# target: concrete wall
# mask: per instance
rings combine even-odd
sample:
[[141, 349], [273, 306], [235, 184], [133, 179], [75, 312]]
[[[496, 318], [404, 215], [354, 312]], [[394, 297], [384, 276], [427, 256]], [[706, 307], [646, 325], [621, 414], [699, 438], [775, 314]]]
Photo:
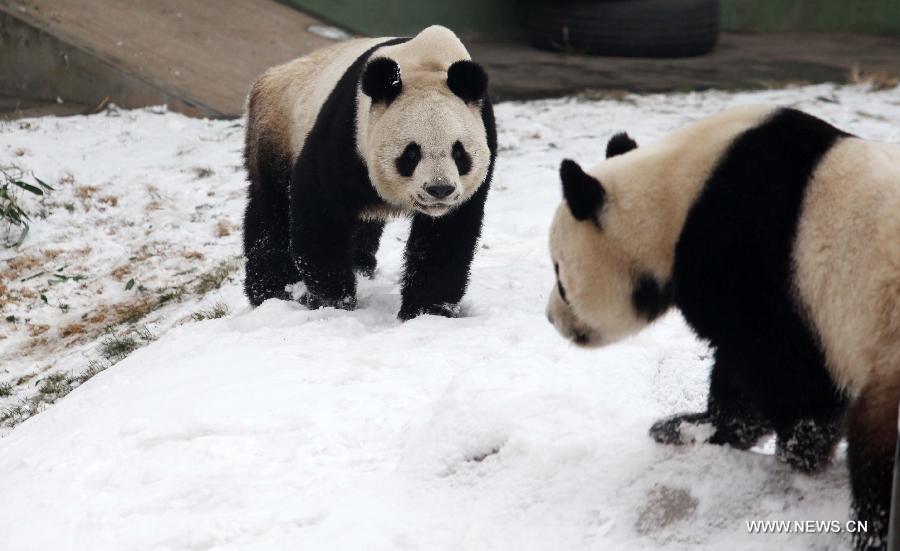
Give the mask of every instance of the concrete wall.
[[[457, 0], [450, 2], [443, 0], [283, 0], [363, 34], [381, 36], [411, 34], [432, 23], [439, 23], [452, 28], [461, 35], [514, 36], [523, 32], [523, 21], [528, 2], [537, 0]], [[900, 35], [900, 0], [720, 0], [722, 8], [722, 25], [724, 30], [748, 32], [783, 31], [838, 31]]]
[[81, 104], [89, 108], [98, 108], [110, 99], [122, 107], [132, 108], [165, 104], [174, 110], [193, 116], [219, 118], [222, 113], [205, 105], [197, 104], [164, 90], [141, 77], [82, 48], [74, 46], [7, 13], [0, 11], [0, 75], [0, 95], [37, 100], [54, 101], [63, 100], [68, 103]]

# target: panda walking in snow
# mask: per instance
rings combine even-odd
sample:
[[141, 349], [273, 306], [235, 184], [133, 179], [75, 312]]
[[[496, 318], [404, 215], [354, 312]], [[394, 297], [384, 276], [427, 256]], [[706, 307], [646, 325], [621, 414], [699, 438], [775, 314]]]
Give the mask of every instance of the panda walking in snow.
[[733, 109], [688, 126], [653, 145], [639, 148], [626, 134], [615, 136], [607, 146], [607, 160], [586, 173], [572, 160], [561, 165], [564, 204], [558, 210], [551, 229], [550, 248], [557, 276], [546, 313], [559, 332], [582, 346], [602, 346], [639, 330], [675, 304], [698, 335], [709, 342], [714, 352], [707, 411], [678, 415], [654, 424], [650, 434], [661, 444], [688, 444], [698, 432], [690, 426], [711, 426], [708, 442], [747, 450], [765, 435], [775, 433], [777, 456], [799, 471], [814, 472], [826, 467], [840, 438], [846, 433], [854, 514], [869, 530], [853, 534], [857, 550], [885, 550], [900, 392], [900, 146], [868, 142], [849, 135], [816, 118], [791, 109], [748, 107]]
[[411, 214], [411, 232], [406, 246], [400, 319], [409, 319], [421, 314], [456, 315], [468, 282], [469, 270], [479, 236], [496, 153], [496, 132], [491, 103], [487, 95], [487, 76], [454, 34], [444, 27], [432, 26], [410, 39], [355, 39], [331, 46], [267, 71], [252, 87], [248, 102], [245, 160], [250, 182], [244, 222], [245, 292], [254, 306], [270, 298], [289, 298], [285, 287], [302, 280], [306, 289], [301, 301], [312, 308], [327, 306], [349, 309], [356, 307], [356, 271], [371, 277], [376, 269], [376, 253], [386, 218]]

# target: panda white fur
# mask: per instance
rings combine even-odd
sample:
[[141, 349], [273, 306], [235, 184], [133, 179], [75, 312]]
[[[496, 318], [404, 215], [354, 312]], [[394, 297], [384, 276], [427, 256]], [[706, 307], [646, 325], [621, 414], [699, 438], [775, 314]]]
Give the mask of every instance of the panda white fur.
[[900, 386], [900, 146], [868, 142], [849, 135], [812, 116], [790, 109], [742, 107], [696, 122], [649, 146], [639, 148], [625, 133], [615, 136], [608, 145], [608, 159], [587, 172], [567, 159], [561, 166], [564, 200], [552, 224], [550, 246], [558, 280], [549, 300], [548, 316], [561, 334], [585, 346], [605, 345], [638, 330], [675, 305], [699, 336], [709, 341], [715, 355], [707, 411], [664, 419], [653, 426], [650, 434], [661, 443], [684, 444], [695, 431], [682, 431], [686, 424], [711, 424], [714, 431], [708, 442], [748, 449], [766, 434], [776, 433], [778, 457], [801, 471], [814, 472], [826, 466], [840, 437], [846, 432], [855, 516], [868, 523], [868, 532], [854, 535], [857, 549], [885, 549]]
[[375, 256], [386, 218], [396, 215], [412, 215], [412, 230], [406, 248], [400, 317], [405, 320], [422, 313], [454, 316], [467, 285], [470, 265], [480, 232], [496, 151], [496, 133], [485, 71], [472, 61], [461, 41], [447, 28], [431, 26], [412, 38], [363, 38], [339, 43], [267, 71], [253, 86], [248, 101], [245, 161], [250, 183], [244, 222], [245, 291], [254, 306], [271, 297], [287, 298], [286, 286], [302, 280], [307, 290], [302, 301], [311, 307], [330, 306], [353, 309], [356, 303], [356, 271], [371, 276], [375, 269]]

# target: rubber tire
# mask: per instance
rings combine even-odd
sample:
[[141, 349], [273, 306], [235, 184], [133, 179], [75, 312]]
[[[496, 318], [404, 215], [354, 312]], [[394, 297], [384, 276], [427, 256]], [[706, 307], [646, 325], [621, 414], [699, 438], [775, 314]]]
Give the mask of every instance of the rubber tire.
[[718, 40], [719, 20], [719, 0], [532, 0], [528, 20], [533, 44], [539, 48], [569, 53], [627, 57], [686, 57], [706, 54], [713, 50]]

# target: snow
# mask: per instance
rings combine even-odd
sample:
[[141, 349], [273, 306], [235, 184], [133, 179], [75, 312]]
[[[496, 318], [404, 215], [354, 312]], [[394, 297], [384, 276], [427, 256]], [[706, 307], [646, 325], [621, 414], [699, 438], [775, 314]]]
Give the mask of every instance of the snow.
[[[80, 374], [93, 361], [104, 359], [96, 352], [97, 345], [123, 318], [135, 308], [154, 304], [169, 290], [180, 287], [194, 289], [197, 277], [240, 254], [240, 219], [245, 187], [240, 159], [242, 127], [237, 121], [193, 120], [156, 108], [138, 111], [111, 110], [96, 116], [36, 119], [0, 124], [0, 167], [15, 165], [49, 183], [55, 190], [38, 202], [28, 195], [22, 199], [32, 217], [31, 231], [20, 250], [0, 249], [0, 383], [12, 385], [12, 396], [0, 398], [0, 408], [11, 407], [32, 396], [50, 373]], [[196, 311], [220, 299], [214, 292], [205, 302], [171, 305], [151, 313], [141, 322], [157, 335]], [[87, 278], [61, 281], [55, 274]]]
[[[0, 484], [7, 504], [0, 518], [2, 549], [178, 550], [183, 549], [412, 549], [797, 550], [848, 549], [849, 536], [828, 534], [749, 535], [747, 520], [846, 520], [849, 500], [844, 452], [819, 477], [797, 475], [773, 458], [771, 441], [753, 453], [702, 445], [677, 448], [654, 445], [646, 431], [658, 417], [704, 406], [710, 353], [674, 312], [636, 337], [598, 351], [578, 350], [558, 337], [542, 313], [553, 278], [545, 243], [550, 217], [560, 198], [556, 167], [567, 156], [589, 165], [601, 158], [607, 138], [622, 129], [644, 143], [688, 121], [732, 105], [765, 102], [797, 106], [868, 138], [900, 142], [900, 90], [874, 92], [862, 87], [817, 86], [755, 93], [630, 96], [616, 101], [555, 100], [497, 105], [501, 153], [462, 319], [423, 317], [401, 324], [395, 319], [405, 223], [388, 225], [375, 279], [360, 281], [358, 311], [308, 310], [294, 303], [272, 301], [250, 310], [235, 277], [209, 296], [193, 296], [155, 313], [150, 325], [160, 338], [95, 376], [48, 409], [9, 431], [0, 441]], [[118, 233], [95, 231], [97, 211], [54, 212], [36, 224], [23, 249], [93, 247], [86, 256], [105, 295], [79, 295], [77, 285], [55, 287], [73, 315], [127, 291], [104, 274], [146, 242], [161, 243], [155, 263], [141, 264], [140, 280], [157, 287], [185, 267], [178, 250], [199, 250], [205, 267], [239, 253], [239, 231], [215, 238], [214, 221], [224, 218], [237, 225], [243, 207], [239, 128], [232, 122], [193, 120], [154, 109], [29, 122], [33, 129], [6, 127], [0, 133], [0, 156], [20, 147], [30, 152], [16, 159], [23, 168], [57, 179], [67, 171], [120, 197], [119, 208], [106, 211]], [[37, 362], [21, 352], [28, 335], [19, 331], [0, 342], [3, 376], [11, 380], [51, 362], [56, 370], [74, 369], [96, 350], [98, 339], [54, 352]], [[221, 319], [184, 323], [183, 316], [212, 301], [226, 302], [233, 314]], [[57, 327], [58, 308], [19, 303], [15, 315]], [[147, 182], [156, 185], [168, 208], [145, 211]], [[209, 165], [215, 176], [197, 180], [191, 169]]]

